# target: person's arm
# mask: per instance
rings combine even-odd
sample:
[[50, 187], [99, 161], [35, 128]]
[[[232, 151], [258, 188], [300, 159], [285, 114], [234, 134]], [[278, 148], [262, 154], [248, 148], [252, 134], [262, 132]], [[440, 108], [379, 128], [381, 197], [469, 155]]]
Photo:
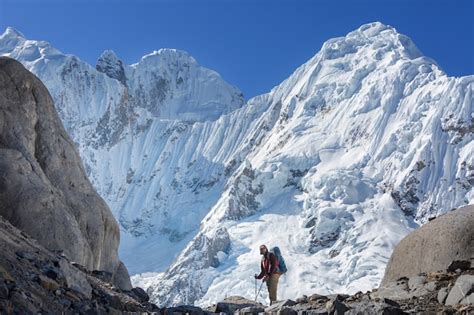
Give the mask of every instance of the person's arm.
[[257, 278], [255, 279], [262, 279], [264, 277], [265, 273], [264, 267], [263, 265], [263, 261], [261, 261], [261, 273], [255, 277]]
[[268, 274], [268, 276], [270, 276], [274, 273], [276, 272], [278, 266], [278, 261], [276, 257], [273, 253], [270, 253], [269, 257], [270, 263], [270, 270]]

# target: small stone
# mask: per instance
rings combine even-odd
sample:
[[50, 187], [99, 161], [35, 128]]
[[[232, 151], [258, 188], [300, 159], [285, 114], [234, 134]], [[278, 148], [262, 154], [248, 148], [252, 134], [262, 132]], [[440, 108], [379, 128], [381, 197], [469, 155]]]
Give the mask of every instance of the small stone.
[[397, 302], [387, 298], [384, 298], [383, 301], [385, 303], [392, 306], [399, 307], [401, 306], [397, 303]]
[[288, 299], [287, 300], [276, 302], [269, 306], [270, 307], [265, 308], [265, 312], [268, 313], [279, 312], [286, 308], [293, 306], [297, 304], [295, 301]]
[[73, 291], [67, 290], [69, 291], [65, 291], [64, 295], [69, 298], [73, 300], [74, 301], [79, 301], [82, 299]]
[[265, 309], [262, 307], [252, 306], [248, 306], [250, 307], [247, 307], [240, 309], [233, 314], [237, 314], [242, 315], [254, 314], [258, 314], [264, 312]]
[[410, 278], [408, 282], [408, 286], [410, 290], [414, 290], [420, 288], [422, 288], [426, 282], [426, 277], [424, 276], [416, 276], [411, 278]]
[[7, 281], [14, 283], [15, 281], [13, 277], [1, 266], [0, 267], [0, 277]]
[[30, 261], [32, 261], [36, 258], [35, 257], [32, 253], [23, 251], [19, 251], [15, 253], [17, 254], [16, 255], [21, 258], [26, 259]]
[[313, 301], [314, 303], [314, 301], [323, 300], [328, 300], [328, 298], [326, 296], [318, 294], [313, 294], [309, 297], [309, 301]]
[[8, 299], [9, 294], [9, 290], [6, 284], [2, 281], [0, 283], [0, 299]]
[[61, 294], [61, 289], [60, 291], [59, 289], [55, 291], [55, 295], [58, 296], [62, 295]]
[[38, 278], [38, 283], [43, 287], [48, 290], [53, 291], [57, 290], [59, 288], [59, 284], [56, 281], [42, 275], [39, 275]]
[[103, 281], [110, 283], [112, 283], [112, 273], [106, 271], [100, 270], [93, 270], [91, 274], [97, 278], [101, 279]]
[[48, 268], [44, 273], [46, 276], [54, 280], [56, 280], [58, 278], [58, 274], [54, 269], [50, 268]]
[[[200, 315], [204, 315], [204, 311], [200, 308], [195, 306], [189, 305], [180, 305], [180, 306], [168, 308], [165, 313], [166, 314], [177, 314], [175, 313], [181, 314]], [[235, 311], [234, 314], [236, 313]]]
[[435, 291], [437, 287], [436, 282], [431, 281], [431, 282], [426, 283], [425, 285], [425, 289], [431, 292]]
[[70, 300], [66, 299], [62, 299], [58, 302], [63, 305], [67, 308], [69, 308], [71, 305], [72, 304]]
[[149, 297], [147, 293], [141, 288], [140, 287], [136, 287], [131, 290], [131, 295], [138, 301], [142, 303], [144, 303], [148, 302], [150, 298]]
[[124, 308], [123, 307], [123, 304], [119, 297], [120, 296], [108, 294], [106, 296], [106, 300], [108, 305], [113, 308], [120, 309]]
[[326, 303], [325, 307], [329, 314], [343, 314], [350, 309], [344, 304], [344, 303], [337, 299], [333, 300], [331, 300]]
[[296, 303], [300, 304], [303, 303], [307, 303], [308, 299], [308, 297], [306, 296], [304, 296], [296, 299]]
[[437, 297], [438, 303], [443, 304], [444, 304], [445, 301], [448, 294], [448, 288], [446, 287], [439, 289]]

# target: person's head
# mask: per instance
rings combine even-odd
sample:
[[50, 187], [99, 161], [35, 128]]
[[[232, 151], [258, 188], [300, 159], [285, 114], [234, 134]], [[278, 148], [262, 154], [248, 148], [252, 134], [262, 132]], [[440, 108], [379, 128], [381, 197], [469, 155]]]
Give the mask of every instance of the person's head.
[[260, 254], [262, 255], [266, 255], [268, 253], [268, 249], [267, 249], [266, 245], [261, 245], [259, 249], [260, 249]]

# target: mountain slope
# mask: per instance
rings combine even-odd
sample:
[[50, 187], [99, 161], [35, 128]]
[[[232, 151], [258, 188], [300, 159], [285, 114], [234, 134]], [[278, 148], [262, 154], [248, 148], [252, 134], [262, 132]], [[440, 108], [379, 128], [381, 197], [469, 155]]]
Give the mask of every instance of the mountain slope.
[[431, 59], [424, 57], [409, 38], [380, 23], [370, 23], [344, 37], [328, 40], [318, 53], [268, 94], [253, 98], [244, 105], [239, 92], [223, 83], [213, 72], [187, 71], [186, 65], [197, 67], [186, 53], [170, 50], [159, 51], [145, 57], [136, 65], [126, 66], [110, 51], [99, 57], [97, 70], [71, 56], [48, 54], [33, 58], [28, 45], [39, 47], [46, 44], [26, 40], [10, 29], [0, 39], [0, 53], [16, 57], [45, 81], [59, 104], [77, 104], [57, 108], [79, 147], [91, 180], [112, 208], [123, 229], [125, 241], [120, 250], [132, 273], [151, 271], [162, 273], [137, 276], [135, 282], [151, 287], [149, 291], [158, 304], [198, 303], [202, 305], [222, 299], [226, 295], [254, 295], [253, 275], [258, 269], [258, 244], [279, 245], [288, 261], [289, 273], [281, 279], [280, 298], [292, 298], [317, 290], [322, 293], [363, 291], [378, 285], [394, 245], [418, 224], [456, 207], [473, 202], [474, 164], [472, 76], [457, 78], [448, 77]]

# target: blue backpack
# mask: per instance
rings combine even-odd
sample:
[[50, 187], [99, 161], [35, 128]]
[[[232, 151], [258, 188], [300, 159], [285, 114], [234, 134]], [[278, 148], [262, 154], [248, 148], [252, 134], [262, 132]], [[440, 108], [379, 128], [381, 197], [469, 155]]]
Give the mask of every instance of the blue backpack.
[[279, 248], [279, 247], [276, 246], [270, 249], [271, 254], [272, 253], [276, 256], [278, 263], [278, 267], [277, 272], [282, 274], [287, 272], [287, 269], [285, 261], [283, 257]]

